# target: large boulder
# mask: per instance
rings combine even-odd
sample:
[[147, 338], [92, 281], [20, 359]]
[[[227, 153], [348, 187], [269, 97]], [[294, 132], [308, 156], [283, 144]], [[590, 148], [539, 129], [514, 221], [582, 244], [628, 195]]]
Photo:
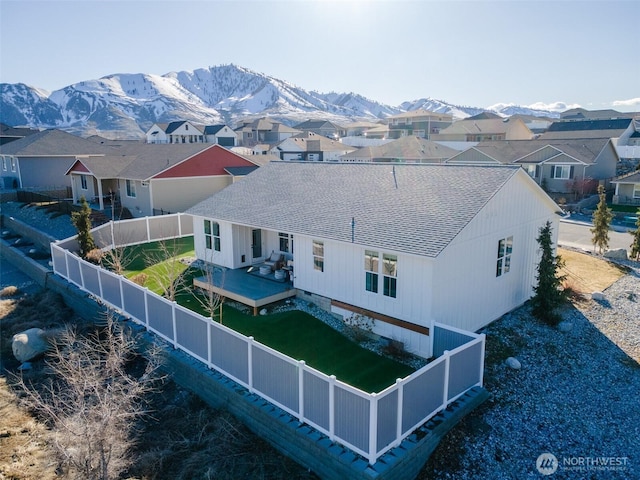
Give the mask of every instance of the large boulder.
[[606, 258], [611, 259], [623, 260], [627, 260], [627, 250], [625, 249], [614, 249], [612, 250], [608, 250], [602, 255]]
[[14, 335], [12, 341], [12, 349], [14, 356], [19, 362], [23, 363], [33, 359], [45, 353], [49, 347], [48, 341], [44, 331], [38, 328], [32, 328]]

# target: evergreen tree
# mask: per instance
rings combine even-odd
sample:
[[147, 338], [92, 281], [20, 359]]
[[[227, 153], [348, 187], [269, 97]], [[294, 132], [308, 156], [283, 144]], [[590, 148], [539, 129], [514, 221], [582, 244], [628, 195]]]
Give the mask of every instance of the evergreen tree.
[[537, 268], [537, 274], [536, 278], [538, 282], [534, 289], [535, 294], [532, 300], [532, 313], [538, 319], [550, 325], [556, 325], [560, 322], [561, 318], [557, 311], [566, 301], [567, 295], [562, 286], [565, 276], [559, 274], [559, 270], [565, 265], [560, 256], [554, 255], [551, 234], [551, 222], [547, 221], [544, 227], [540, 228], [537, 240], [542, 252], [541, 258]]
[[636, 223], [636, 229], [629, 232], [633, 237], [633, 241], [631, 245], [631, 250], [630, 254], [630, 258], [640, 262], [640, 209], [638, 209], [636, 213], [637, 218]]
[[593, 235], [592, 243], [599, 248], [599, 253], [602, 253], [604, 249], [608, 248], [609, 242], [609, 227], [613, 217], [611, 209], [607, 207], [605, 189], [601, 184], [598, 188], [598, 193], [600, 199], [596, 210], [593, 215], [593, 223], [594, 227], [590, 230]]
[[71, 217], [71, 221], [77, 230], [78, 233], [77, 238], [79, 244], [81, 257], [85, 258], [90, 251], [96, 248], [94, 240], [90, 231], [92, 227], [90, 218], [91, 210], [84, 197], [81, 197], [80, 201], [81, 207], [80, 211], [72, 212]]

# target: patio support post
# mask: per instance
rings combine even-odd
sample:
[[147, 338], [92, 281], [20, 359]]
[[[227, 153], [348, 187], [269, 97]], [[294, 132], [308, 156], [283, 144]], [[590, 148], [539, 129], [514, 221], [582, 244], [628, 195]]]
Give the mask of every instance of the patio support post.
[[303, 360], [298, 361], [298, 388], [299, 392], [298, 399], [299, 404], [298, 411], [298, 419], [302, 424], [304, 421], [304, 374], [306, 362]]
[[378, 406], [378, 397], [376, 393], [371, 393], [370, 400], [369, 430], [369, 448], [368, 459], [370, 464], [373, 465], [376, 461], [377, 446]]
[[401, 378], [396, 379], [396, 384], [398, 393], [397, 404], [397, 415], [396, 436], [395, 446], [400, 445], [400, 439], [402, 436], [402, 429], [403, 409], [403, 405], [404, 387]]
[[444, 376], [443, 395], [443, 399], [442, 408], [445, 409], [447, 405], [448, 399], [449, 374], [450, 360], [450, 355], [448, 350], [443, 351], [443, 355], [445, 358], [445, 369]]
[[103, 196], [102, 183], [101, 179], [96, 179], [97, 181], [98, 192], [99, 206], [100, 211], [104, 211], [104, 203]]
[[336, 376], [332, 374], [329, 378], [329, 437], [333, 442], [335, 439], [335, 390]]

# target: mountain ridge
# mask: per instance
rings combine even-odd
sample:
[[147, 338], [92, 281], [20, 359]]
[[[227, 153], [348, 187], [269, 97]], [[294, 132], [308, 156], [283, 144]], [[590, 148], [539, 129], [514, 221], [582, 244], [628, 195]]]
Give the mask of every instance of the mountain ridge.
[[202, 124], [228, 124], [232, 126], [240, 119], [267, 116], [286, 124], [293, 125], [311, 119], [324, 119], [340, 123], [362, 120], [375, 121], [400, 113], [422, 109], [463, 118], [489, 110], [503, 116], [510, 116], [518, 113], [553, 118], [560, 116], [555, 112], [504, 104], [504, 112], [496, 109], [460, 106], [427, 97], [402, 103], [398, 106], [386, 105], [353, 92], [348, 93], [308, 91], [289, 82], [236, 65], [230, 64], [164, 74], [126, 73], [110, 74], [99, 79], [82, 81], [51, 92], [23, 84], [0, 83], [0, 108], [2, 122], [14, 126], [28, 126], [34, 128], [57, 128], [83, 136], [95, 134], [112, 138], [141, 138], [152, 123], [188, 120]]

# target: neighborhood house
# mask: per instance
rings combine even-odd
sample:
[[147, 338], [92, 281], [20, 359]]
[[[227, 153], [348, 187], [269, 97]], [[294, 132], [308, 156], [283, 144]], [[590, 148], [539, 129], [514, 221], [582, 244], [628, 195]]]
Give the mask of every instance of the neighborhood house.
[[[372, 321], [373, 332], [394, 342], [402, 343], [405, 349], [425, 357], [432, 357], [434, 321], [468, 331], [475, 331], [531, 298], [539, 254], [536, 240], [541, 226], [551, 220], [556, 242], [559, 208], [522, 167], [501, 165], [471, 166], [420, 164], [411, 165], [284, 162], [269, 163], [186, 211], [194, 216], [194, 240], [197, 258], [233, 272], [257, 269], [284, 271], [280, 279], [290, 282], [297, 295], [345, 319], [357, 314]], [[219, 292], [224, 296], [226, 285], [216, 285]]]

